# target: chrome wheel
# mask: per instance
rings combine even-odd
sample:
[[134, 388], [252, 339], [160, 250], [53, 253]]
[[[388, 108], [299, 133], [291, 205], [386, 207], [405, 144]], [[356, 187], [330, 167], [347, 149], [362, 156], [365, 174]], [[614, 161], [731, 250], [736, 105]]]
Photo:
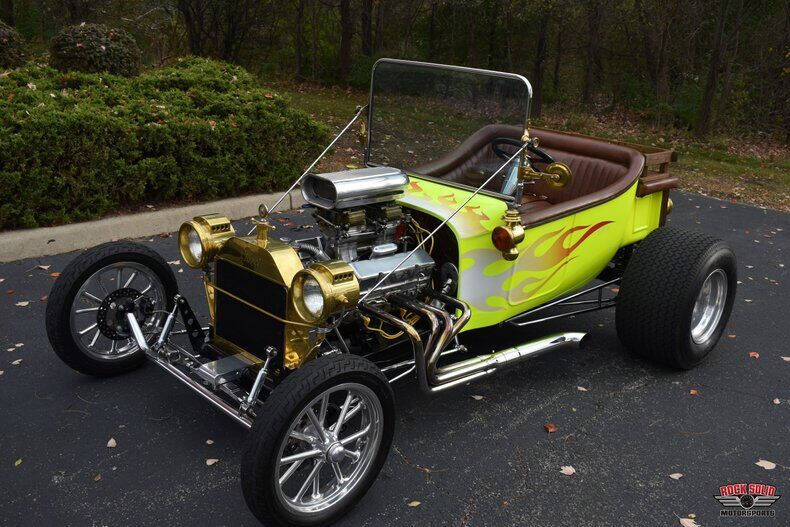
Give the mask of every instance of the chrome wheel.
[[164, 316], [167, 300], [163, 284], [154, 272], [146, 266], [136, 262], [116, 262], [101, 268], [92, 274], [80, 287], [72, 302], [70, 310], [70, 327], [73, 340], [82, 351], [93, 358], [109, 361], [116, 360], [130, 355], [137, 351], [138, 347], [131, 336], [124, 331], [125, 323], [116, 314], [118, 300], [146, 298], [151, 312], [145, 317], [141, 325], [144, 332], [153, 332]]
[[364, 385], [356, 383], [344, 383], [328, 389], [310, 401], [292, 422], [280, 446], [274, 473], [276, 494], [283, 506], [298, 515], [308, 515], [324, 511], [336, 505], [362, 481], [373, 463], [381, 444], [384, 426], [382, 405], [374, 391]]
[[723, 269], [715, 269], [705, 279], [696, 299], [693, 310], [691, 324], [691, 335], [694, 342], [698, 344], [703, 344], [709, 340], [714, 333], [722, 317], [726, 305], [728, 286], [727, 277]]

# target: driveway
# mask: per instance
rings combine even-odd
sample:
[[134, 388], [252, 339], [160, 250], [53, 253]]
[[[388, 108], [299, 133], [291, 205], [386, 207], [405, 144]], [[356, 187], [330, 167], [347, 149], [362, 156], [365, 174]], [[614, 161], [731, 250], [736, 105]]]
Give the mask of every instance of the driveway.
[[[671, 224], [704, 231], [731, 241], [739, 259], [739, 286], [733, 314], [725, 334], [709, 360], [691, 372], [672, 371], [629, 355], [616, 340], [613, 310], [597, 312], [514, 334], [514, 330], [472, 334], [469, 341], [483, 350], [520, 342], [560, 328], [590, 332], [586, 348], [547, 354], [489, 378], [430, 398], [420, 393], [413, 378], [396, 385], [398, 416], [393, 450], [375, 485], [341, 525], [540, 525], [674, 525], [692, 514], [699, 525], [787, 525], [790, 520], [790, 495], [775, 502], [776, 518], [719, 518], [720, 505], [714, 498], [721, 484], [751, 482], [775, 485], [777, 494], [790, 494], [790, 358], [790, 314], [790, 215], [676, 192]], [[0, 416], [0, 522], [4, 525], [256, 525], [241, 496], [238, 463], [246, 431], [151, 364], [117, 378], [95, 379], [73, 372], [56, 358], [46, 338], [43, 317], [53, 273], [62, 270], [75, 253], [0, 264], [0, 392], [3, 406]], [[199, 311], [206, 311], [197, 271], [173, 263], [182, 291]], [[140, 239], [171, 261], [179, 259], [175, 236]], [[279, 234], [310, 222], [309, 213], [279, 216]], [[762, 459], [777, 464], [771, 471], [754, 464]], [[561, 466], [573, 466], [575, 475], [562, 475]], [[236, 232], [246, 232], [250, 223], [241, 221]], [[543, 428], [549, 421], [558, 427], [553, 434]], [[118, 446], [106, 448], [111, 437]], [[208, 467], [206, 459], [220, 460]]]

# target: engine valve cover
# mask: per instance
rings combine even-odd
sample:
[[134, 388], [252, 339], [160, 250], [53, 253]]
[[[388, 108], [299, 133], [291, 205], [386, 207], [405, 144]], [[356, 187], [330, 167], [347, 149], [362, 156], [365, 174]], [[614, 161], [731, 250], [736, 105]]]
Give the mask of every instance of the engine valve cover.
[[[394, 290], [402, 292], [422, 289], [428, 285], [434, 265], [434, 261], [428, 253], [422, 249], [419, 249], [411, 256], [380, 286], [376, 290], [369, 298], [376, 298]], [[355, 261], [349, 264], [354, 270], [360, 285], [360, 294], [363, 296], [375, 286], [381, 278], [398, 265], [405, 258], [406, 252], [372, 259]]]

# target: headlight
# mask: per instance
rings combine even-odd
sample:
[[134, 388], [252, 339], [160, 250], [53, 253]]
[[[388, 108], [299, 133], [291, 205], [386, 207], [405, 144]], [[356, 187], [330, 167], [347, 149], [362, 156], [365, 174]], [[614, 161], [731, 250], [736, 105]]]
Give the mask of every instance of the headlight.
[[195, 261], [200, 261], [202, 258], [203, 249], [202, 244], [200, 238], [198, 234], [194, 229], [190, 229], [188, 233], [188, 248], [189, 252]]
[[299, 271], [293, 278], [291, 291], [292, 305], [300, 319], [309, 323], [315, 323], [325, 320], [331, 315], [346, 307], [355, 305], [359, 297], [359, 284], [352, 268], [344, 261], [333, 261], [316, 263], [309, 268]]
[[199, 216], [182, 224], [179, 230], [179, 246], [181, 255], [186, 264], [194, 268], [204, 267], [216, 254], [227, 240], [236, 234], [228, 218], [215, 214], [210, 215]]
[[317, 280], [312, 277], [306, 277], [302, 285], [302, 302], [307, 312], [315, 318], [319, 319], [325, 305], [323, 294], [320, 286]]

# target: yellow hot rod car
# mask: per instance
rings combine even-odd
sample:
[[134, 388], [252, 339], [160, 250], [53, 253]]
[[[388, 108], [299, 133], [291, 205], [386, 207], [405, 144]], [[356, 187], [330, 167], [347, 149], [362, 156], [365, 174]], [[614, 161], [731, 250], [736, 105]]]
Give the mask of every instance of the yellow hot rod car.
[[[299, 186], [320, 233], [301, 239], [277, 238], [263, 208], [252, 232], [237, 234], [228, 218], [215, 213], [185, 221], [177, 237], [183, 261], [203, 272], [210, 324], [202, 328], [164, 259], [148, 248], [128, 241], [105, 244], [80, 254], [62, 273], [49, 296], [46, 324], [52, 348], [67, 365], [89, 375], [110, 375], [128, 371], [149, 358], [250, 431], [241, 462], [242, 492], [252, 512], [264, 524], [324, 525], [338, 519], [364, 495], [384, 463], [393, 437], [395, 407], [390, 383], [415, 377], [421, 390], [432, 393], [463, 384], [538, 354], [582, 343], [583, 331], [557, 333], [502, 349], [468, 349], [465, 332], [504, 324], [516, 328], [614, 306], [617, 333], [624, 346], [641, 355], [678, 368], [690, 368], [702, 361], [716, 344], [730, 315], [736, 287], [736, 257], [724, 241], [664, 226], [676, 180], [667, 171], [674, 153], [527, 126], [531, 88], [526, 78], [514, 74], [382, 58], [373, 68], [369, 100], [287, 192]], [[364, 168], [328, 173], [312, 172], [318, 161], [364, 115]]]

